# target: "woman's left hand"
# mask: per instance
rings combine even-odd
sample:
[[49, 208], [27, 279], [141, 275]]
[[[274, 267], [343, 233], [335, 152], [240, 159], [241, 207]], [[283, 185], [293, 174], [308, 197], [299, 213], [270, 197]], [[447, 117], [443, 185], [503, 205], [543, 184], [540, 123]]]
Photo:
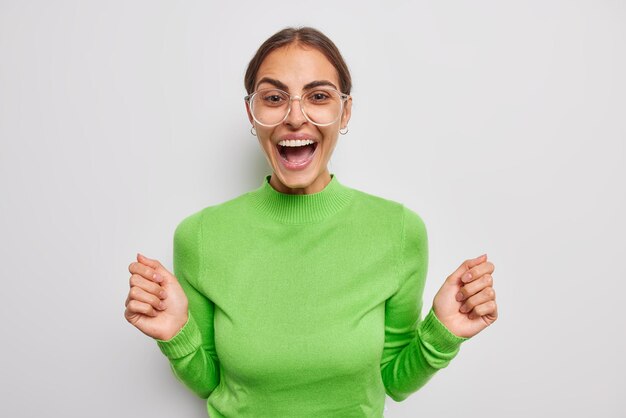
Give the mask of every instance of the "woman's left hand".
[[496, 320], [498, 315], [492, 276], [495, 267], [493, 263], [487, 261], [487, 256], [485, 254], [475, 259], [467, 260], [461, 264], [459, 268], [448, 277], [434, 298], [433, 305], [434, 312], [438, 319], [454, 334], [461, 337], [469, 338], [477, 334]]

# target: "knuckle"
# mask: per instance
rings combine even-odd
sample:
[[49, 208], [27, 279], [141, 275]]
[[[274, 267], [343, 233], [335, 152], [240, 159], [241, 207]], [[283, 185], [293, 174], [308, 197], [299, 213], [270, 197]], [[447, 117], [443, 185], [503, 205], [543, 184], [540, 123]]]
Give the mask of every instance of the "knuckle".
[[464, 287], [466, 287], [466, 291], [467, 297], [470, 297], [478, 293], [482, 288], [480, 281], [477, 280], [469, 283]]
[[138, 313], [147, 314], [151, 314], [151, 306], [137, 300], [132, 300], [129, 303], [128, 307], [133, 311]]
[[490, 310], [489, 303], [484, 303], [486, 304], [482, 304], [479, 308], [480, 308], [480, 315], [484, 315], [488, 313], [489, 313]]
[[495, 291], [492, 287], [488, 287], [490, 288], [487, 288], [486, 293], [488, 297], [488, 298], [493, 299], [495, 298]]
[[158, 284], [152, 283], [150, 287], [150, 288], [149, 292], [158, 298], [161, 292], [161, 288]]
[[132, 286], [129, 292], [129, 296], [133, 299], [138, 299], [139, 293], [139, 288], [135, 286]]
[[136, 299], [132, 299], [128, 302], [127, 309], [132, 312], [137, 312], [138, 310], [138, 301], [134, 300]]
[[133, 273], [133, 270], [135, 262], [131, 262], [128, 267], [129, 272], [132, 273]]
[[493, 285], [493, 277], [489, 274], [487, 275], [485, 275], [485, 281], [488, 287]]

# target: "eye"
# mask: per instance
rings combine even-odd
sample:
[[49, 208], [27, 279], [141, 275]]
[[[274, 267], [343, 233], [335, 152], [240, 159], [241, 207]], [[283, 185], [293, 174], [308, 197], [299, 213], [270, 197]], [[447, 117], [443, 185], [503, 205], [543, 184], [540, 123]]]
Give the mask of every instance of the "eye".
[[321, 103], [328, 100], [330, 98], [330, 94], [324, 91], [313, 91], [315, 92], [311, 92], [308, 96], [310, 101], [314, 103]]
[[281, 99], [282, 98], [278, 95], [269, 95], [271, 96], [266, 96], [265, 99], [266, 101], [275, 102], [279, 102]]
[[282, 104], [288, 100], [284, 93], [274, 90], [263, 92], [260, 94], [261, 98], [263, 104], [269, 106], [278, 106]]

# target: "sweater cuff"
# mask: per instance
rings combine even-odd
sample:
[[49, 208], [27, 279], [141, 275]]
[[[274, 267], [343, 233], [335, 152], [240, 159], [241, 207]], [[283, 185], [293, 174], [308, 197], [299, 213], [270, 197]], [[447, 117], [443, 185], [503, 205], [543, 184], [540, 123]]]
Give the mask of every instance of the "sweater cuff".
[[429, 344], [439, 352], [446, 353], [458, 351], [462, 342], [468, 340], [469, 338], [458, 336], [452, 333], [437, 317], [434, 312], [433, 308], [431, 308], [424, 320], [420, 324], [418, 330], [421, 339]]
[[176, 359], [184, 357], [198, 349], [201, 345], [201, 335], [197, 324], [190, 311], [188, 313], [188, 320], [178, 332], [178, 333], [168, 340], [155, 339], [159, 348], [164, 355], [170, 359]]

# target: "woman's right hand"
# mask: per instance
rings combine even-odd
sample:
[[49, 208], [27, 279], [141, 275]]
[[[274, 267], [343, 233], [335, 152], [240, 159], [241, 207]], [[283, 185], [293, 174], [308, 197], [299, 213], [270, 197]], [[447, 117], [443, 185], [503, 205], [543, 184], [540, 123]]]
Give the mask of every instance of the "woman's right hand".
[[188, 318], [188, 300], [176, 277], [166, 269], [162, 265], [158, 260], [150, 259], [138, 253], [137, 262], [133, 262], [129, 265], [130, 279], [130, 290], [126, 302], [125, 319], [145, 334], [153, 338], [164, 340], [170, 340], [184, 326]]

